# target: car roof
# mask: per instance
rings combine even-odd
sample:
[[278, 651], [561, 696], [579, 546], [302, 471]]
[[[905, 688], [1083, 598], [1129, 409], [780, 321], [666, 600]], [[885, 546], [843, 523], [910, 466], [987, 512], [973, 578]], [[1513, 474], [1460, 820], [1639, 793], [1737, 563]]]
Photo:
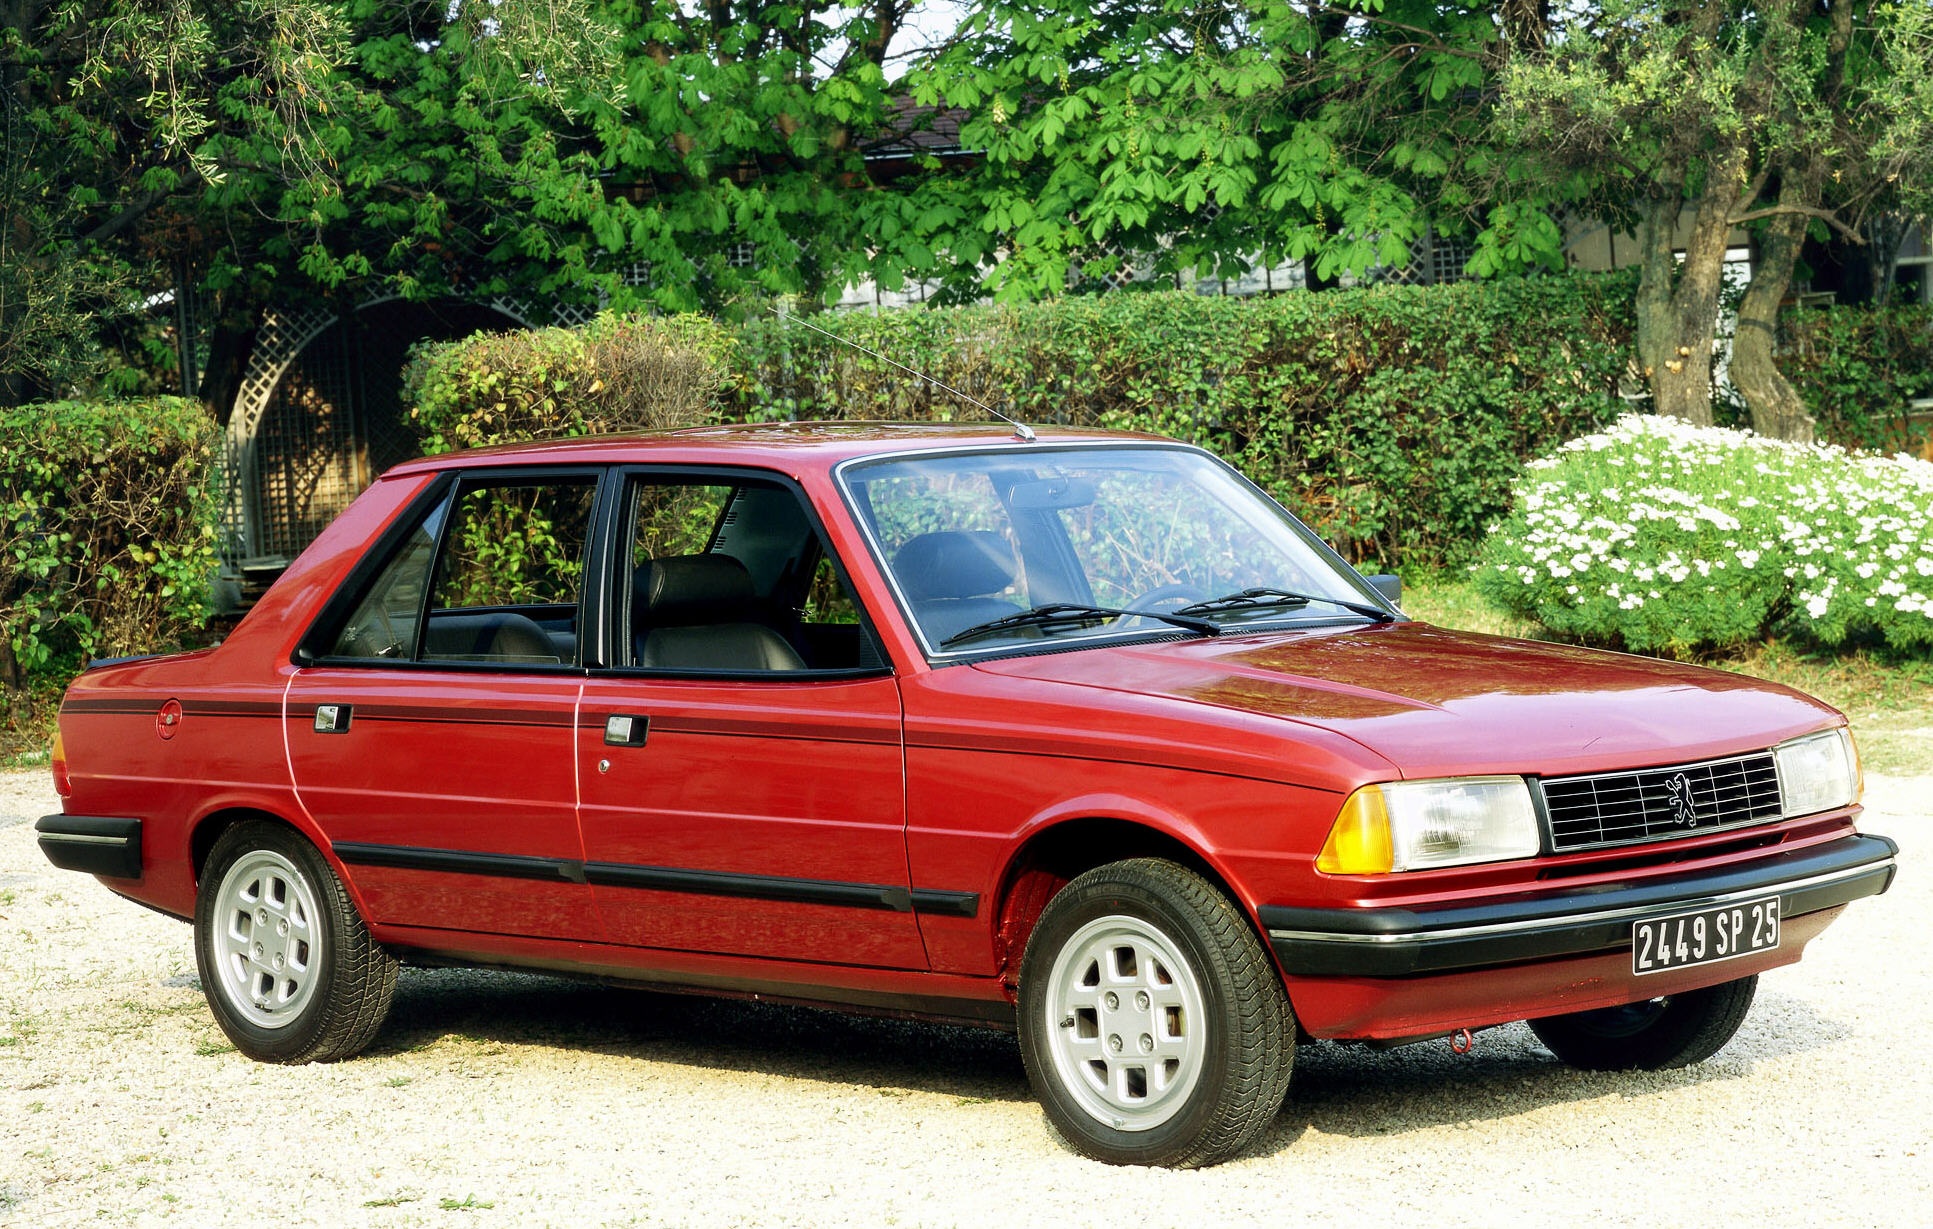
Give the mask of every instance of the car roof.
[[421, 458], [393, 467], [384, 477], [401, 477], [444, 469], [513, 464], [559, 465], [629, 463], [732, 464], [792, 469], [825, 469], [852, 458], [937, 448], [1011, 447], [1022, 451], [1042, 444], [1145, 442], [1173, 443], [1164, 437], [1145, 433], [1075, 429], [1050, 426], [1036, 427], [1037, 443], [1024, 442], [1001, 423], [932, 423], [819, 421], [719, 425], [635, 434], [597, 436], [492, 446]]

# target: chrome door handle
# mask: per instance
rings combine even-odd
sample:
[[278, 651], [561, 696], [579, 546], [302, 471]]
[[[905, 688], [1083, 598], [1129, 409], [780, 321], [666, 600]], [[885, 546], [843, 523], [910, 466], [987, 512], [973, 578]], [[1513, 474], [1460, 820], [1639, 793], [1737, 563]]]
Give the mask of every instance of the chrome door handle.
[[645, 746], [649, 727], [649, 717], [645, 715], [629, 714], [611, 714], [606, 717], [603, 741], [607, 746], [640, 747]]

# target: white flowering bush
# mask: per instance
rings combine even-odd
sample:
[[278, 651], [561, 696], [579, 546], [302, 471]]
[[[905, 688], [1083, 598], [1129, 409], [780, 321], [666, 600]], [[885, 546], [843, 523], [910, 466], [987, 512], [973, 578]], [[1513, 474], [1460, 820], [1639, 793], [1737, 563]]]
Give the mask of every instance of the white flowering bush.
[[1500, 606], [1578, 641], [1675, 656], [1732, 648], [1781, 630], [1830, 644], [1878, 636], [1897, 649], [1933, 651], [1933, 462], [1853, 454], [1832, 446], [1787, 444], [1740, 431], [1695, 427], [1674, 419], [1632, 414], [1602, 432], [1571, 441], [1529, 467], [1516, 488], [1515, 511], [1493, 531], [1474, 570], [1480, 592]]

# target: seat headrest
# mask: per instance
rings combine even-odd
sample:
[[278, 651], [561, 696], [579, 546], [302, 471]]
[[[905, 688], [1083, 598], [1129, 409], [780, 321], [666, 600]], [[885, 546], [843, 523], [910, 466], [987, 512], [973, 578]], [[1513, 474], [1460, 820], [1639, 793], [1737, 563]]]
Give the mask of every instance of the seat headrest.
[[659, 625], [675, 625], [687, 622], [700, 622], [741, 609], [754, 598], [753, 580], [742, 562], [728, 555], [710, 554], [654, 559], [634, 572], [633, 620]]
[[1018, 571], [1018, 562], [1010, 543], [1000, 533], [989, 531], [944, 531], [921, 534], [907, 541], [894, 556], [894, 571], [909, 600], [918, 601], [967, 598], [995, 594], [1009, 587]]

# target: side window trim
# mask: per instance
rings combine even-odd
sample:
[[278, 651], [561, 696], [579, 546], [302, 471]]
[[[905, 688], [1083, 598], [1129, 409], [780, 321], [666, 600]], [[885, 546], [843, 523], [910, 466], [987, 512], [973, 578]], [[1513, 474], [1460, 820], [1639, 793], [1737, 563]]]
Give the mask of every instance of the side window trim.
[[[423, 665], [427, 646], [429, 616], [434, 600], [438, 571], [442, 564], [451, 525], [457, 518], [466, 485], [474, 484], [469, 475], [459, 473], [453, 484], [438, 525], [419, 601], [414, 638], [408, 660], [411, 665]], [[433, 508], [425, 517], [438, 515]]]
[[[895, 672], [871, 613], [853, 583], [844, 561], [832, 547], [823, 519], [810, 496], [796, 480], [782, 471], [742, 465], [635, 464], [612, 466], [608, 488], [600, 493], [600, 503], [611, 510], [609, 521], [598, 526], [597, 540], [606, 553], [597, 582], [604, 601], [600, 602], [601, 623], [597, 648], [599, 664], [589, 669], [595, 673], [623, 678], [714, 679], [723, 681], [820, 682], [890, 676]], [[683, 479], [736, 487], [749, 482], [781, 487], [796, 499], [824, 557], [828, 559], [858, 612], [860, 635], [869, 641], [878, 666], [780, 671], [717, 670], [628, 665], [633, 560], [629, 518], [635, 514], [637, 488], [654, 479]], [[714, 546], [724, 518], [723, 510], [707, 539], [707, 553]]]

